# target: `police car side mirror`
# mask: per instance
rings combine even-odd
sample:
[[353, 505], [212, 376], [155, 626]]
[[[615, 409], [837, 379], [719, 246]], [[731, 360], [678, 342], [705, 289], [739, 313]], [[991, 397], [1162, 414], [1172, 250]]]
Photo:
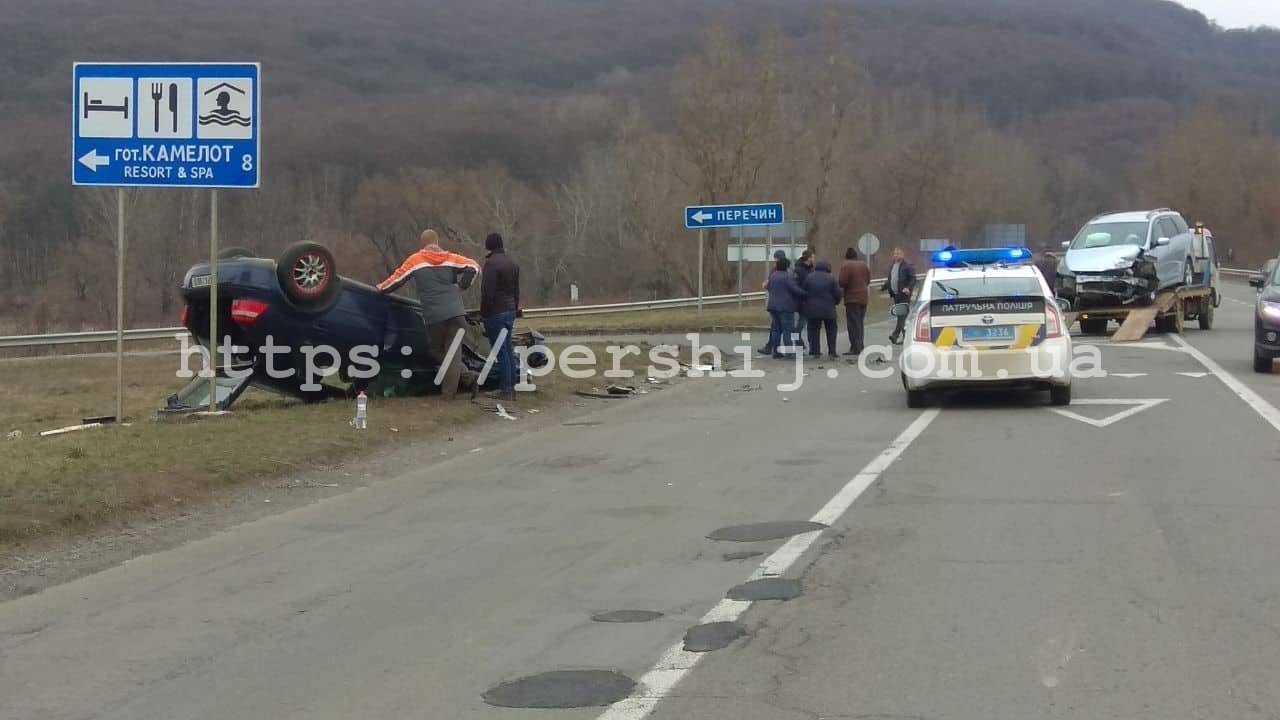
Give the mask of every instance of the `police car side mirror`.
[[1251, 287], [1257, 288], [1261, 288], [1263, 285], [1263, 277], [1250, 277], [1248, 282]]
[[1070, 243], [1070, 241], [1065, 241], [1061, 243], [1062, 248], [1065, 249], [1069, 249]]
[[1071, 304], [1070, 301], [1064, 298], [1056, 297], [1058, 298], [1054, 298], [1056, 304], [1061, 312], [1066, 313], [1070, 312], [1071, 308]]
[[895, 317], [905, 317], [909, 312], [909, 305], [906, 303], [897, 303], [890, 308], [890, 314]]

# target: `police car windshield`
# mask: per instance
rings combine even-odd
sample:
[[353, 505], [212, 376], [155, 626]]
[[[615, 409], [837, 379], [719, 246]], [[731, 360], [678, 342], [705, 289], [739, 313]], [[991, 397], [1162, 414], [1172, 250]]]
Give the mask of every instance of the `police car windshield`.
[[1101, 247], [1112, 247], [1126, 245], [1134, 245], [1141, 246], [1145, 245], [1148, 232], [1148, 225], [1144, 222], [1123, 222], [1119, 223], [1101, 223], [1086, 225], [1070, 244], [1070, 249], [1085, 249]]
[[943, 278], [935, 280], [935, 299], [957, 298], [1039, 296], [1042, 292], [1038, 281], [1031, 277], [986, 276], [969, 278]]

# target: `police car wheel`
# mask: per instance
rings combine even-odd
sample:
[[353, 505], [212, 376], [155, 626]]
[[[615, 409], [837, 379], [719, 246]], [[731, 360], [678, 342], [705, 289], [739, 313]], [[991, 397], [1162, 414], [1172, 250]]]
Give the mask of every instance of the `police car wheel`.
[[1255, 351], [1254, 355], [1253, 366], [1255, 372], [1260, 373], [1271, 373], [1273, 368], [1273, 360], [1269, 355], [1261, 354]]
[[928, 404], [928, 396], [925, 390], [907, 390], [907, 407], [914, 409], [925, 408]]
[[1050, 400], [1052, 405], [1059, 406], [1065, 406], [1070, 405], [1072, 396], [1072, 389], [1070, 385], [1065, 386], [1054, 386], [1050, 388]]

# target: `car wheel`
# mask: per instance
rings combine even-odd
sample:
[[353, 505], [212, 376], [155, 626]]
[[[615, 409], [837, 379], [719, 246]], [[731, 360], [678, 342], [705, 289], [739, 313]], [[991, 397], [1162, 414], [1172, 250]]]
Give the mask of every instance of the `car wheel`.
[[284, 251], [277, 262], [277, 276], [282, 289], [289, 300], [302, 309], [311, 312], [327, 311], [337, 299], [340, 291], [340, 284], [335, 261], [330, 251], [321, 244], [312, 242], [300, 242], [292, 245]]
[[1085, 335], [1105, 335], [1108, 328], [1108, 321], [1105, 317], [1098, 319], [1079, 320], [1081, 333]]
[[907, 390], [907, 404], [908, 408], [916, 409], [925, 408], [928, 404], [928, 397], [926, 391], [922, 390]]
[[1255, 351], [1254, 355], [1253, 366], [1254, 371], [1258, 373], [1271, 373], [1273, 368], [1273, 359], [1269, 356]]
[[256, 258], [260, 256], [254, 251], [244, 247], [234, 246], [220, 250], [216, 258], [223, 260], [241, 258]]
[[1072, 397], [1072, 388], [1070, 384], [1065, 386], [1052, 386], [1050, 389], [1050, 401], [1053, 406], [1065, 406], [1070, 405]]
[[1201, 301], [1201, 307], [1197, 317], [1200, 330], [1211, 330], [1213, 325], [1214, 315], [1214, 305], [1211, 299], [1207, 298]]

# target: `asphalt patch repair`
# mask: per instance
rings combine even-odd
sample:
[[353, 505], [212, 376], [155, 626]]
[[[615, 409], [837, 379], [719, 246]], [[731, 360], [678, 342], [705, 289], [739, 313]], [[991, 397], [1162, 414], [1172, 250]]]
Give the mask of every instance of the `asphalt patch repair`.
[[629, 696], [637, 684], [630, 678], [614, 671], [596, 670], [567, 670], [548, 672], [521, 678], [501, 684], [486, 691], [482, 697], [487, 704], [498, 707], [546, 709], [560, 708], [599, 707], [608, 706]]
[[799, 580], [783, 578], [766, 578], [741, 584], [730, 589], [726, 597], [731, 600], [746, 601], [780, 600], [785, 601], [794, 599], [802, 595], [802, 587]]
[[636, 610], [619, 610], [593, 615], [591, 619], [596, 622], [609, 623], [638, 623], [649, 622], [657, 619], [663, 617], [663, 613], [654, 611]]
[[716, 622], [696, 626], [688, 630], [685, 635], [683, 649], [688, 652], [709, 652], [723, 649], [739, 638], [747, 635], [746, 629], [742, 624], [735, 622]]
[[781, 522], [769, 522], [732, 526], [718, 529], [709, 534], [706, 538], [717, 541], [738, 542], [755, 542], [788, 538], [793, 536], [810, 532], [825, 530], [829, 526], [809, 521], [783, 521]]

